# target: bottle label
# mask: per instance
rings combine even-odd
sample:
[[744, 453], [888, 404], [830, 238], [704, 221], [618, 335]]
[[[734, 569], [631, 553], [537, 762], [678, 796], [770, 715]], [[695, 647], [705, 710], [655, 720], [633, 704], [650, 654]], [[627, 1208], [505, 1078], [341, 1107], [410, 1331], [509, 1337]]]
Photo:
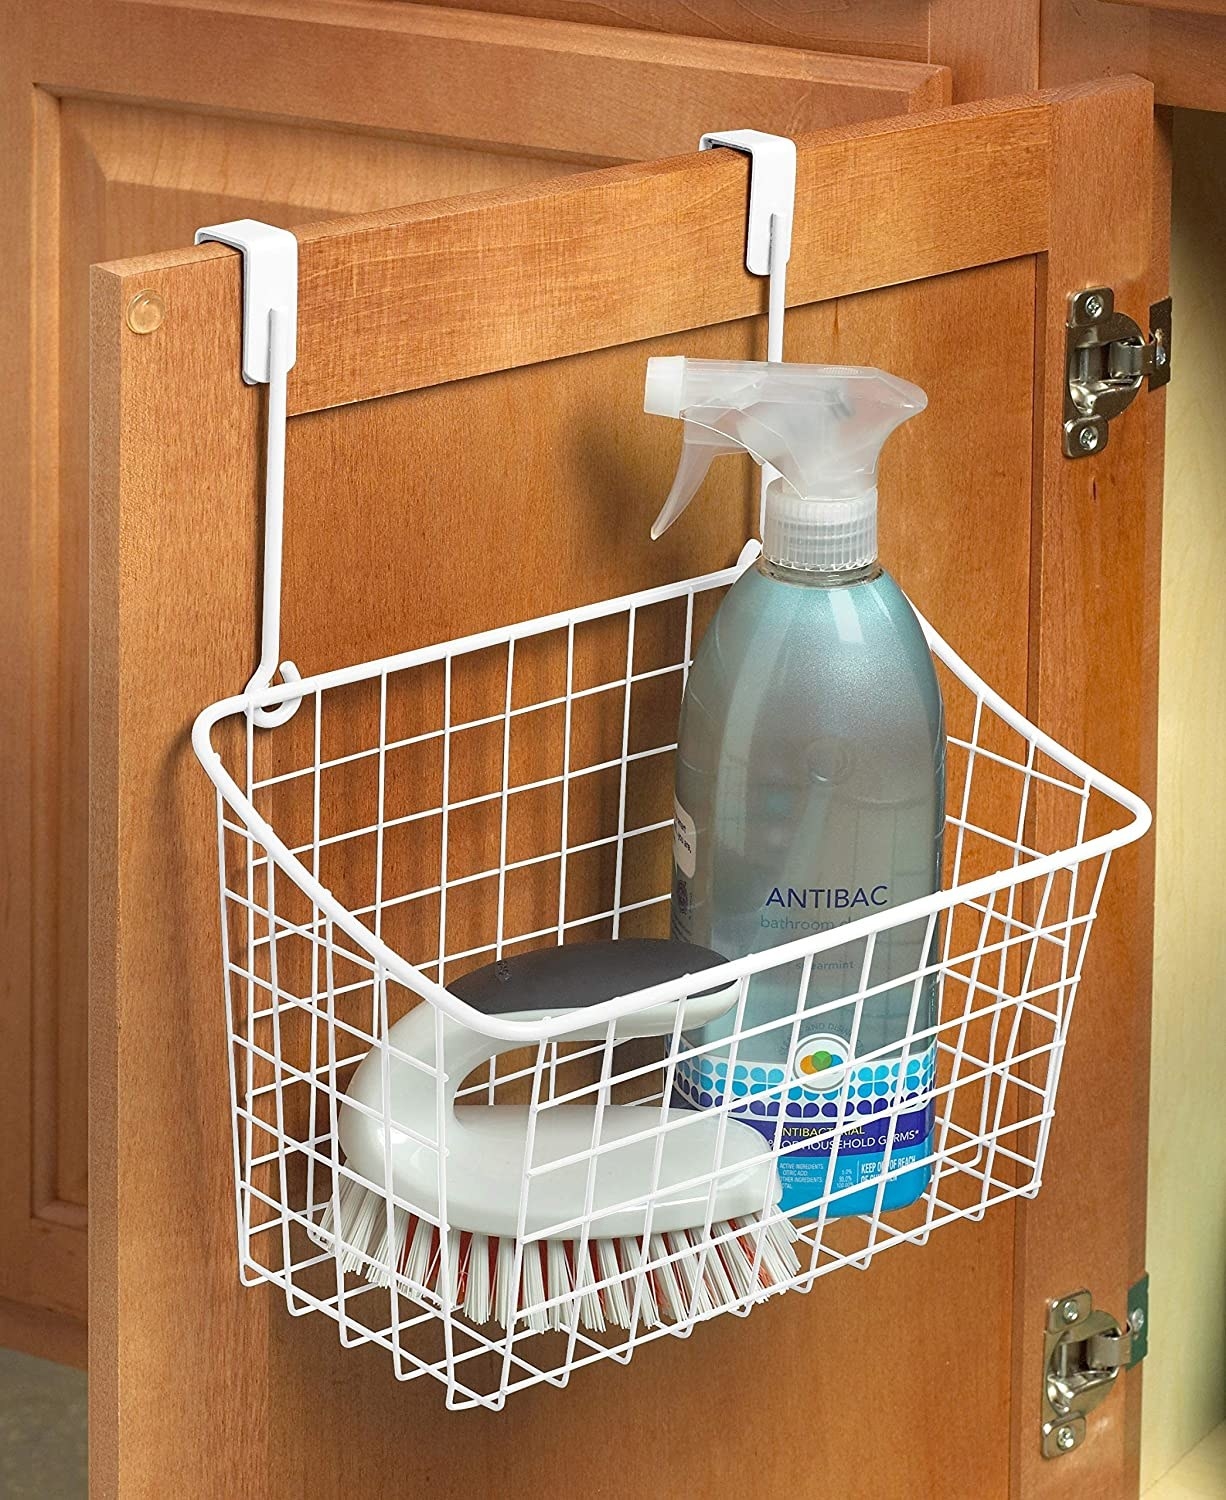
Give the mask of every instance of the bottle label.
[[[757, 1129], [781, 1154], [777, 1162], [785, 1211], [817, 1216], [824, 1196], [890, 1175], [880, 1205], [890, 1209], [915, 1200], [927, 1182], [929, 1167], [905, 1170], [931, 1154], [934, 1113], [931, 1094], [935, 1070], [935, 1046], [906, 1058], [884, 1058], [862, 1063], [848, 1062], [846, 1040], [831, 1036], [808, 1037], [798, 1048], [790, 1082], [786, 1068], [777, 1063], [735, 1062], [729, 1079], [729, 1060], [707, 1055], [678, 1062], [673, 1093], [678, 1104], [693, 1109], [719, 1108], [731, 1091], [731, 1116]], [[879, 1189], [872, 1187], [861, 1193], [849, 1192], [829, 1203], [830, 1215], [876, 1212]]]
[[686, 879], [694, 879], [696, 867], [696, 826], [694, 820], [678, 800], [674, 796], [673, 855], [674, 862], [677, 868]]

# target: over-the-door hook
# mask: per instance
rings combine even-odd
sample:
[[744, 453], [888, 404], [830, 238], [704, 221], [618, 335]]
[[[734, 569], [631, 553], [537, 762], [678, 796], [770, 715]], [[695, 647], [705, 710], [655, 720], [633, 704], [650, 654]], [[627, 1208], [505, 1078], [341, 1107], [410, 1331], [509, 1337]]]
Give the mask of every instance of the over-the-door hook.
[[[786, 301], [786, 267], [790, 258], [796, 189], [797, 157], [795, 142], [788, 138], [751, 129], [704, 133], [700, 139], [700, 151], [722, 146], [750, 155], [750, 188], [745, 252], [746, 268], [753, 275], [769, 277], [767, 348], [767, 361], [778, 362], [783, 360], [783, 336]], [[769, 466], [763, 466], [760, 505], [760, 530], [764, 521], [766, 488], [779, 474]]]
[[[291, 661], [280, 662], [280, 635], [288, 372], [296, 360], [298, 249], [294, 234], [250, 218], [199, 228], [194, 242], [216, 241], [242, 252], [243, 326], [241, 376], [246, 383], [269, 385], [265, 482], [264, 546], [260, 661], [245, 690], [249, 695], [271, 687], [278, 671], [286, 684], [300, 680], [300, 673]], [[301, 698], [291, 698], [274, 708], [252, 707], [249, 711], [256, 725], [269, 729], [285, 723], [297, 711]]]

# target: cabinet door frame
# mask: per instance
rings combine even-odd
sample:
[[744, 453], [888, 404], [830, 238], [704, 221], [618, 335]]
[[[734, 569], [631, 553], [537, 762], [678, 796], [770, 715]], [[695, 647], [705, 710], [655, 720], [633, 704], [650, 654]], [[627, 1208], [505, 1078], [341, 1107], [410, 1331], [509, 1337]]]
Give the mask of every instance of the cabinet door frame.
[[[176, 1096], [157, 1067], [185, 1047], [216, 1050], [216, 1086], [192, 1105], [226, 1112], [216, 975], [207, 958], [196, 970], [178, 948], [184, 930], [204, 929], [191, 951], [212, 955], [211, 794], [185, 743], [191, 710], [246, 680], [254, 643], [260, 396], [239, 382], [238, 257], [215, 245], [94, 268], [91, 880], [91, 1078], [94, 1093], [91, 1372], [94, 1494], [137, 1493], [172, 1461], [201, 1473], [201, 1493], [276, 1495], [279, 1443], [264, 1355], [286, 1314], [269, 1294], [240, 1292], [234, 1277], [227, 1121], [192, 1117], [196, 1170], [185, 1173], [181, 1139], [158, 1124]], [[793, 306], [1021, 256], [1038, 256], [1028, 717], [1120, 780], [1152, 798], [1155, 773], [1161, 395], [1151, 395], [1116, 423], [1106, 450], [1074, 463], [1060, 454], [1066, 293], [1089, 284], [1112, 284], [1120, 307], [1138, 317], [1165, 289], [1152, 258], [1152, 89], [1126, 77], [1025, 98], [818, 133], [799, 139], [797, 224], [838, 225], [837, 234], [797, 234], [788, 282]], [[719, 152], [593, 173], [524, 190], [366, 216], [302, 231], [299, 353], [289, 392], [291, 413], [312, 412], [761, 312], [764, 288], [743, 271], [744, 161]], [[1009, 1494], [1027, 1500], [1091, 1481], [1107, 1494], [1137, 1491], [1140, 1372], [1096, 1414], [1092, 1442], [1058, 1463], [1039, 1458], [1038, 1417], [1045, 1298], [1085, 1285], [1114, 1308], [1143, 1268], [1146, 1124], [1142, 1106], [1099, 1117], [1089, 1144], [1075, 1106], [1112, 1078], [1115, 1098], [1146, 1099], [1153, 859], [1149, 842], [1118, 856], [1098, 915], [1097, 946], [1063, 1063], [1063, 1113], [1052, 1128], [1045, 1187], [1016, 1217]], [[179, 1398], [163, 1403], [183, 1314], [207, 1319], [217, 1357], [197, 1348]], [[134, 338], [123, 319], [132, 296], [154, 290], [173, 312], [158, 339]], [[1084, 211], [1084, 139], [1112, 143], [1098, 162], [1098, 211]], [[190, 598], [169, 608], [148, 580], [191, 575]], [[175, 1257], [160, 1256], [149, 1227], [170, 1222], [187, 1236]], [[165, 825], [164, 860], [134, 831], [150, 818]], [[207, 513], [170, 502], [186, 485], [207, 487]], [[164, 419], [187, 401], [212, 420], [187, 426]], [[611, 266], [631, 268], [615, 299], [603, 294]]]

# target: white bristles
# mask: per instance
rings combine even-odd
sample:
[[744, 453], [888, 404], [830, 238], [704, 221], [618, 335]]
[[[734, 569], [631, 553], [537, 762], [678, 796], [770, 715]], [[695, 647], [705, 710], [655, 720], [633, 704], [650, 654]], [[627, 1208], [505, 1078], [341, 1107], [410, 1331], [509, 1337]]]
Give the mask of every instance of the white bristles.
[[649, 1269], [650, 1257], [641, 1239], [636, 1238], [617, 1241], [618, 1256], [625, 1270], [634, 1273], [626, 1280], [627, 1295], [630, 1300], [629, 1315], [625, 1326], [629, 1327], [635, 1318], [635, 1301], [638, 1301], [638, 1319], [647, 1327], [657, 1326], [660, 1321], [653, 1281]]
[[[401, 1268], [403, 1274], [411, 1286], [430, 1287], [431, 1279], [437, 1260], [435, 1228], [423, 1219], [415, 1219], [411, 1240]], [[380, 1284], [388, 1285], [386, 1280]]]
[[746, 1225], [744, 1220], [730, 1221], [727, 1234], [719, 1241], [717, 1251], [729, 1273], [738, 1298], [746, 1298], [755, 1284], [754, 1263], [756, 1244], [752, 1236], [744, 1232]]
[[508, 1238], [500, 1238], [498, 1242], [494, 1306], [494, 1319], [505, 1329], [513, 1322], [514, 1309], [518, 1301], [517, 1286], [518, 1276], [515, 1265], [515, 1242]]
[[574, 1313], [573, 1282], [567, 1242], [549, 1239], [546, 1243], [547, 1284], [547, 1296], [551, 1299], [558, 1297], [564, 1299], [555, 1302], [547, 1309], [549, 1324], [552, 1329], [568, 1329]]
[[453, 1230], [448, 1236], [446, 1269], [447, 1274], [445, 1279], [441, 1262], [435, 1285], [437, 1292], [454, 1306], [458, 1305], [462, 1300], [459, 1295], [459, 1272], [461, 1235]]
[[517, 1316], [523, 1319], [533, 1332], [544, 1332], [549, 1326], [549, 1313], [542, 1305], [545, 1299], [545, 1282], [541, 1254], [540, 1242], [528, 1242], [523, 1248], [522, 1287]]
[[683, 1290], [678, 1281], [674, 1264], [668, 1258], [669, 1252], [663, 1235], [651, 1235], [649, 1251], [650, 1274], [656, 1294], [661, 1321], [673, 1323], [683, 1320], [686, 1309], [686, 1301]]
[[[700, 1263], [702, 1270], [703, 1284], [712, 1307], [717, 1309], [733, 1305], [736, 1300], [736, 1290], [727, 1272], [718, 1246], [703, 1238], [696, 1230], [691, 1236], [691, 1241], [701, 1247], [697, 1251], [695, 1271]], [[789, 1222], [784, 1221], [788, 1229], [792, 1229]], [[773, 1230], [779, 1226], [772, 1226]]]
[[309, 1231], [312, 1241], [337, 1256], [342, 1272], [355, 1272], [373, 1285], [389, 1287], [394, 1276], [399, 1292], [436, 1307], [445, 1295], [478, 1327], [494, 1321], [506, 1328], [518, 1323], [534, 1332], [569, 1331], [576, 1325], [598, 1334], [610, 1326], [629, 1330], [638, 1300], [638, 1320], [644, 1327], [686, 1323], [759, 1299], [797, 1274], [796, 1232], [786, 1217], [765, 1225], [749, 1217], [712, 1225], [708, 1236], [700, 1228], [651, 1234], [646, 1254], [640, 1237], [591, 1238], [583, 1255], [576, 1240], [526, 1240], [517, 1258], [515, 1239], [449, 1229], [443, 1262], [438, 1226], [399, 1207], [394, 1210], [392, 1238], [388, 1239], [386, 1198], [346, 1177], [338, 1192], [339, 1236], [331, 1202]]
[[603, 1332], [606, 1325], [600, 1293], [595, 1288], [602, 1275], [598, 1260], [599, 1240], [590, 1240], [583, 1251], [577, 1243], [574, 1247], [579, 1266], [575, 1284], [580, 1293], [579, 1302], [580, 1324], [593, 1332]]
[[669, 1255], [674, 1257], [677, 1275], [682, 1287], [684, 1302], [683, 1316], [700, 1318], [712, 1310], [714, 1305], [707, 1282], [707, 1269], [715, 1257], [710, 1253], [704, 1258], [701, 1252], [701, 1236], [698, 1232], [678, 1231], [664, 1236]]
[[610, 1323], [619, 1328], [629, 1328], [630, 1308], [627, 1293], [627, 1287], [618, 1258], [616, 1242], [606, 1237], [594, 1241], [600, 1282], [605, 1283], [601, 1294], [604, 1309]]
[[490, 1240], [484, 1234], [474, 1233], [471, 1239], [469, 1260], [467, 1269], [464, 1308], [465, 1315], [477, 1326], [483, 1326], [491, 1320], [493, 1311], [494, 1278], [491, 1269], [491, 1257]]

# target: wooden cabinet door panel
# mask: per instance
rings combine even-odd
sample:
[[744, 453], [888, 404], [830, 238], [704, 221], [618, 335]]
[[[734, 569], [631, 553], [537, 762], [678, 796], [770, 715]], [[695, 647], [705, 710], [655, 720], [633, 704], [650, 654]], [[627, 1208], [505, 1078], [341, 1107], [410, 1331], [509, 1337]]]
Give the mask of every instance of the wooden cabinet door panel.
[[10, 654], [2, 720], [7, 781], [0, 830], [13, 879], [4, 914], [6, 1003], [2, 1011], [9, 1079], [0, 1108], [7, 1140], [0, 1214], [0, 1297], [81, 1316], [85, 1309], [86, 1102], [87, 546], [87, 340], [89, 263], [181, 246], [201, 224], [250, 215], [287, 226], [492, 188], [514, 189], [591, 166], [689, 151], [701, 130], [742, 122], [791, 132], [935, 106], [949, 98], [948, 71], [919, 61], [824, 57], [813, 52], [382, 3], [178, 3], [174, 0], [80, 0], [5, 4], [0, 76], [0, 173], [5, 189], [4, 386], [0, 412], [5, 493], [0, 599]]
[[[1128, 1374], [1077, 1453], [1053, 1463], [1039, 1458], [1038, 1405], [1044, 1298], [1085, 1284], [1115, 1309], [1143, 1264], [1144, 1111], [1098, 1113], [1091, 1136], [1079, 1107], [1109, 1076], [1123, 1098], [1144, 1099], [1150, 948], [1148, 850], [1128, 850], [1113, 865], [1066, 1055], [1043, 1192], [888, 1255], [756, 1311], [577, 1374], [566, 1393], [540, 1387], [513, 1398], [504, 1413], [445, 1414], [438, 1389], [396, 1382], [384, 1350], [341, 1348], [327, 1319], [290, 1316], [272, 1289], [241, 1290], [235, 1277], [228, 1103], [217, 950], [212, 793], [185, 736], [198, 707], [241, 686], [255, 658], [262, 393], [239, 380], [239, 267], [233, 253], [211, 245], [96, 268], [94, 278], [91, 780], [92, 1387], [95, 1494], [150, 1495], [174, 1467], [200, 1496], [545, 1494], [948, 1496], [955, 1500], [1136, 1493], [1140, 1378]], [[690, 518], [653, 547], [646, 533], [675, 461], [676, 434], [641, 414], [642, 362], [654, 352], [748, 357], [763, 348], [764, 286], [743, 271], [745, 159], [720, 151], [301, 228], [300, 352], [291, 383], [283, 653], [311, 672], [693, 573], [733, 558], [755, 514], [753, 477], [728, 466]], [[1135, 317], [1160, 293], [1151, 266], [1151, 90], [1134, 79], [801, 137], [787, 350], [793, 359], [879, 363], [922, 382], [932, 404], [894, 440], [884, 462], [883, 556], [922, 608], [984, 675], [1064, 742], [1130, 786], [1153, 788], [1156, 594], [1136, 581], [1157, 576], [1156, 397], [1116, 421], [1106, 452], [1072, 463], [1059, 452], [1064, 305], [1069, 289], [1105, 281]], [[1087, 137], [1107, 142], [1093, 223], [1084, 216], [1075, 167]], [[124, 321], [132, 296], [159, 294], [167, 314], [153, 335], [134, 335]]]

